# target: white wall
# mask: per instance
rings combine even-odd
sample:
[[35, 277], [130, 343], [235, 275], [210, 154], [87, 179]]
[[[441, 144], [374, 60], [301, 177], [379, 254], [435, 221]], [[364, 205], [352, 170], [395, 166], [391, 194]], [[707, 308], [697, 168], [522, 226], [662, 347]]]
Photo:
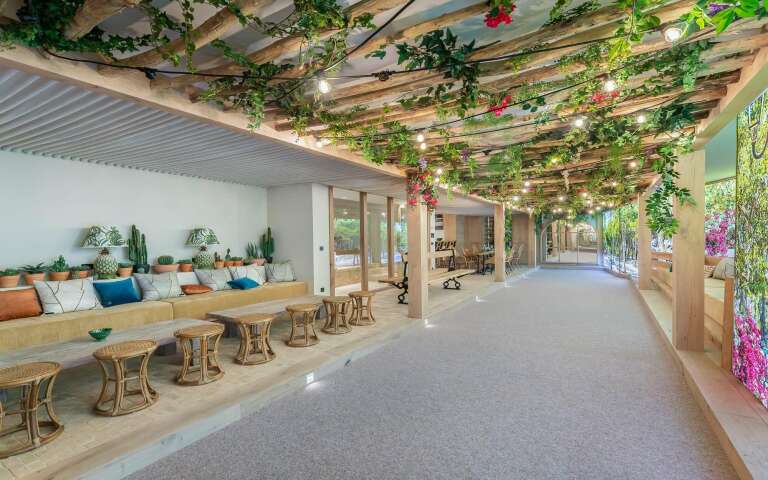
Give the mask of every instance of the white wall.
[[291, 260], [298, 279], [308, 282], [308, 290], [317, 294], [329, 292], [330, 274], [328, 250], [329, 227], [328, 222], [328, 190], [325, 186], [314, 184], [302, 184], [289, 186], [273, 187], [268, 189], [269, 205], [268, 219], [275, 239], [275, 261]]
[[[267, 189], [58, 159], [0, 151], [0, 236], [2, 243], [0, 250], [0, 268], [43, 262], [50, 263], [57, 254], [63, 254], [70, 264], [91, 263], [97, 254], [95, 250], [79, 248], [88, 225], [105, 223], [117, 225], [125, 236], [134, 223], [147, 237], [150, 263], [160, 254], [169, 254], [177, 258], [191, 258], [198, 250], [184, 246], [189, 229], [199, 226], [208, 226], [214, 229], [222, 245], [212, 248], [224, 254], [226, 248], [232, 248], [232, 255], [245, 256], [245, 244], [250, 241], [257, 241], [267, 226]], [[127, 248], [112, 249], [117, 259], [127, 259]]]

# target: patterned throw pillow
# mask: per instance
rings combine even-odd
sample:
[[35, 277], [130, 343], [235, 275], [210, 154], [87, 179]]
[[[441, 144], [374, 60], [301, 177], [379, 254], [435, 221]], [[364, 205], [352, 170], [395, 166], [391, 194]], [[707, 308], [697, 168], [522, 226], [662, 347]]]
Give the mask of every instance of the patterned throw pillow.
[[289, 260], [288, 262], [274, 263], [266, 265], [267, 280], [270, 282], [282, 282], [295, 281], [295, 274], [291, 263]]
[[38, 294], [44, 313], [49, 314], [98, 309], [103, 308], [97, 296], [91, 279], [76, 279], [65, 281], [35, 281], [34, 286]]
[[266, 273], [266, 269], [264, 266], [248, 265], [250, 266], [232, 267], [228, 268], [234, 281], [246, 277], [256, 281], [260, 285], [267, 283]]
[[717, 266], [711, 265], [704, 265], [704, 277], [707, 278], [712, 277], [712, 275], [716, 267]]
[[718, 264], [713, 272], [713, 278], [715, 278], [723, 280], [727, 277], [734, 277], [734, 258], [726, 257], [721, 260]]
[[218, 269], [208, 270], [204, 269], [195, 271], [199, 280], [200, 284], [210, 287], [213, 291], [220, 290], [226, 290], [232, 288], [226, 283], [232, 280], [232, 278], [228, 269], [224, 268], [225, 269]]
[[142, 292], [142, 297], [143, 301], [152, 301], [161, 299], [181, 296], [182, 292], [176, 272], [169, 272], [158, 274], [133, 274], [139, 284]]

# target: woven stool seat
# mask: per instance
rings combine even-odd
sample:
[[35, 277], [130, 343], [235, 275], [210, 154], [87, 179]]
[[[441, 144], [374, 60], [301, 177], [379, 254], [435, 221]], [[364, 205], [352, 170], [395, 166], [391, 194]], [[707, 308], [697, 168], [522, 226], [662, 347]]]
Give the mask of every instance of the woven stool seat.
[[286, 306], [286, 311], [291, 312], [304, 313], [316, 311], [319, 309], [320, 305], [318, 304], [295, 304]]
[[225, 375], [218, 358], [218, 346], [225, 329], [224, 325], [216, 323], [211, 323], [207, 325], [200, 325], [179, 329], [174, 334], [178, 339], [182, 349], [183, 357], [183, 364], [175, 380], [181, 385], [202, 385], [213, 382]]
[[156, 342], [151, 340], [138, 340], [136, 341], [129, 341], [117, 343], [100, 348], [93, 352], [93, 356], [100, 360], [108, 360], [134, 357], [155, 350], [158, 346]]
[[353, 301], [353, 309], [350, 322], [352, 325], [359, 326], [367, 326], [374, 325], [376, 321], [373, 315], [372, 306], [374, 292], [361, 290], [350, 292], [349, 295]]
[[275, 354], [273, 350], [269, 339], [272, 322], [277, 315], [267, 314], [255, 313], [239, 317], [235, 319], [240, 335], [240, 344], [238, 352], [235, 358], [236, 362], [243, 365], [255, 365], [269, 362], [275, 358]]
[[[148, 407], [155, 403], [158, 397], [157, 392], [149, 385], [148, 364], [151, 356], [158, 346], [157, 342], [150, 340], [138, 340], [117, 343], [103, 347], [95, 351], [93, 355], [98, 361], [102, 374], [102, 387], [94, 408], [97, 414], [108, 416], [118, 416], [128, 414]], [[132, 405], [128, 405], [127, 399], [131, 397], [139, 398]], [[132, 361], [137, 362], [138, 366], [131, 370], [128, 363]], [[136, 388], [129, 388], [130, 382], [135, 382]], [[108, 390], [111, 385], [113, 392], [109, 395]], [[110, 367], [113, 375], [110, 375]]]
[[350, 312], [348, 310], [352, 303], [352, 298], [343, 296], [330, 296], [322, 298], [327, 314], [325, 324], [321, 329], [324, 333], [333, 334], [342, 334], [349, 333], [351, 329], [346, 318]]
[[[52, 391], [55, 379], [61, 369], [61, 365], [53, 362], [35, 362], [8, 367], [0, 370], [0, 390], [20, 389], [19, 399], [4, 405], [0, 403], [0, 459], [35, 449], [52, 441], [63, 432], [63, 425], [54, 412]], [[18, 414], [20, 422], [8, 428], [3, 428], [4, 419]], [[49, 420], [39, 420], [38, 413], [39, 407], [45, 407]], [[10, 439], [10, 446], [6, 445], [5, 439]], [[15, 434], [24, 431], [24, 437]]]
[[372, 297], [376, 294], [374, 292], [370, 291], [360, 290], [362, 291], [354, 291], [349, 293], [349, 296], [354, 298], [355, 297], [363, 297], [367, 298]]
[[[321, 304], [296, 304], [286, 306], [286, 310], [290, 315], [292, 323], [291, 332], [286, 344], [292, 347], [307, 347], [317, 344], [319, 341], [314, 324], [317, 313], [321, 307]], [[303, 335], [298, 335], [299, 328], [303, 329]]]

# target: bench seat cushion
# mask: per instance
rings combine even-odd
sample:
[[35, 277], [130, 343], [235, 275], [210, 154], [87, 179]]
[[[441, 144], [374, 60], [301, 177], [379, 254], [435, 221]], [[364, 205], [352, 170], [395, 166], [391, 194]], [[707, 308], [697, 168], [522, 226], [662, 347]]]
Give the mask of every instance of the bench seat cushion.
[[0, 352], [8, 351], [55, 342], [69, 341], [75, 338], [87, 336], [90, 330], [98, 328], [108, 327], [118, 330], [147, 324], [172, 319], [172, 308], [168, 303], [157, 301], [126, 304], [108, 308], [22, 318], [0, 322]]
[[168, 304], [172, 305], [174, 318], [185, 318], [206, 319], [208, 312], [219, 311], [251, 304], [287, 298], [306, 294], [307, 286], [305, 282], [296, 281], [292, 282], [282, 282], [274, 284], [268, 283], [260, 287], [247, 290], [228, 290], [216, 291], [205, 294], [164, 299]]

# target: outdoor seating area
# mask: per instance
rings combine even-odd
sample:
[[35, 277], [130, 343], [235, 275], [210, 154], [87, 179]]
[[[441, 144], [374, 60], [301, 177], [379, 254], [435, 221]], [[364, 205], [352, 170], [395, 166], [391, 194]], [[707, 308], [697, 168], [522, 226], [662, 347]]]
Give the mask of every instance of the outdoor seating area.
[[0, 480], [235, 478], [342, 480], [364, 478], [768, 479], [768, 184], [768, 1], [604, 0], [0, 0], [0, 234]]

